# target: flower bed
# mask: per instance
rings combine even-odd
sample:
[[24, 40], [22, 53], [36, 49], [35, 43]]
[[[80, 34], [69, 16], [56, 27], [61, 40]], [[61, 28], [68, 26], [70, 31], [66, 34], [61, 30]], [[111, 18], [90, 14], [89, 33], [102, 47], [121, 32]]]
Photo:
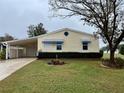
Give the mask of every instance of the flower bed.
[[50, 65], [64, 65], [65, 63], [65, 62], [58, 60], [51, 60], [51, 61], [47, 63]]

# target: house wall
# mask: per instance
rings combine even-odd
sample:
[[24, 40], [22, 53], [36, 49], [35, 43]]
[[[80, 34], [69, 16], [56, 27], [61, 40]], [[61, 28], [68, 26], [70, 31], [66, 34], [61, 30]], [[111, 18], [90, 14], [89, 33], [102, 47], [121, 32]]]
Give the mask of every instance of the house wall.
[[28, 43], [27, 45], [23, 46], [25, 45], [22, 46], [25, 47], [24, 53], [25, 51], [25, 57], [35, 57], [37, 52], [37, 43], [35, 42], [33, 43]]
[[8, 48], [9, 52], [8, 55], [9, 53], [9, 58], [17, 58], [30, 57], [36, 57], [37, 49], [37, 43], [27, 43], [29, 44], [25, 44], [25, 46], [23, 45], [18, 46], [20, 45], [17, 46], [9, 46], [9, 50]]
[[[95, 39], [94, 36], [87, 34], [83, 33], [85, 34], [79, 32], [69, 31], [70, 30], [67, 30], [63, 31], [62, 31], [54, 33], [39, 37], [38, 40], [38, 51], [46, 52], [99, 52], [99, 43], [98, 39]], [[43, 41], [48, 39], [52, 39], [50, 40], [57, 39], [63, 39], [64, 41], [63, 45], [62, 46], [62, 50], [60, 51], [61, 50], [56, 50], [56, 44], [52, 44], [47, 46], [48, 45], [44, 45]], [[82, 49], [82, 40], [88, 40], [92, 42], [90, 43], [89, 44], [89, 49], [85, 51]], [[66, 31], [69, 32], [69, 35], [67, 36], [64, 35], [64, 31], [65, 33]]]
[[29, 46], [31, 47], [26, 47], [26, 57], [35, 57], [37, 52], [37, 47], [35, 46]]
[[15, 49], [10, 49], [9, 59], [10, 58], [17, 58], [18, 57], [17, 50]]
[[22, 47], [13, 46], [9, 46], [8, 53], [9, 51], [8, 55], [9, 53], [9, 58], [20, 58], [25, 56], [24, 52], [24, 48]]

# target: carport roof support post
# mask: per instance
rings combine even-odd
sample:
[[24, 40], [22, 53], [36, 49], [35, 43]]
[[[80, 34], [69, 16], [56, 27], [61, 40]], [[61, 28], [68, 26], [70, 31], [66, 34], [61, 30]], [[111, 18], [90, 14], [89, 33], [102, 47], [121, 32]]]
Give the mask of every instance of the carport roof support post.
[[8, 56], [9, 52], [9, 46], [10, 45], [6, 44], [6, 59], [10, 58], [9, 57], [9, 54]]
[[18, 50], [17, 48], [17, 59], [19, 57]]

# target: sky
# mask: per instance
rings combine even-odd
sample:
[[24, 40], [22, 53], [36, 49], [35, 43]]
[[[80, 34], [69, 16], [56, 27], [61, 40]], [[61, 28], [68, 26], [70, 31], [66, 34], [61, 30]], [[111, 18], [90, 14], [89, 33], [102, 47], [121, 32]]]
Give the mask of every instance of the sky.
[[[52, 13], [49, 8], [48, 0], [0, 0], [0, 36], [2, 36], [6, 33], [8, 33], [13, 36], [19, 39], [25, 38], [29, 37], [27, 35], [28, 26], [31, 25], [36, 25], [41, 22], [42, 23], [44, 24], [44, 28], [49, 32], [55, 31], [55, 30], [63, 28], [70, 28], [78, 30], [89, 33], [93, 34], [92, 33], [97, 30], [92, 27], [86, 26], [88, 25], [83, 25], [83, 23], [79, 18], [75, 17], [67, 18], [63, 19], [59, 17], [55, 17], [53, 18], [49, 17], [52, 16]], [[100, 40], [100, 46], [103, 46], [103, 44]]]

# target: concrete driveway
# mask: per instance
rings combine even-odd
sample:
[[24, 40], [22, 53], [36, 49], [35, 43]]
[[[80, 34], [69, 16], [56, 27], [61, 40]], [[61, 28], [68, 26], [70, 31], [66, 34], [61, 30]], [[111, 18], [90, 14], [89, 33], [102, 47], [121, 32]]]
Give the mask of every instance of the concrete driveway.
[[13, 59], [2, 61], [0, 61], [0, 81], [4, 79], [19, 69], [32, 62], [37, 59], [35, 58], [21, 58], [19, 59]]

